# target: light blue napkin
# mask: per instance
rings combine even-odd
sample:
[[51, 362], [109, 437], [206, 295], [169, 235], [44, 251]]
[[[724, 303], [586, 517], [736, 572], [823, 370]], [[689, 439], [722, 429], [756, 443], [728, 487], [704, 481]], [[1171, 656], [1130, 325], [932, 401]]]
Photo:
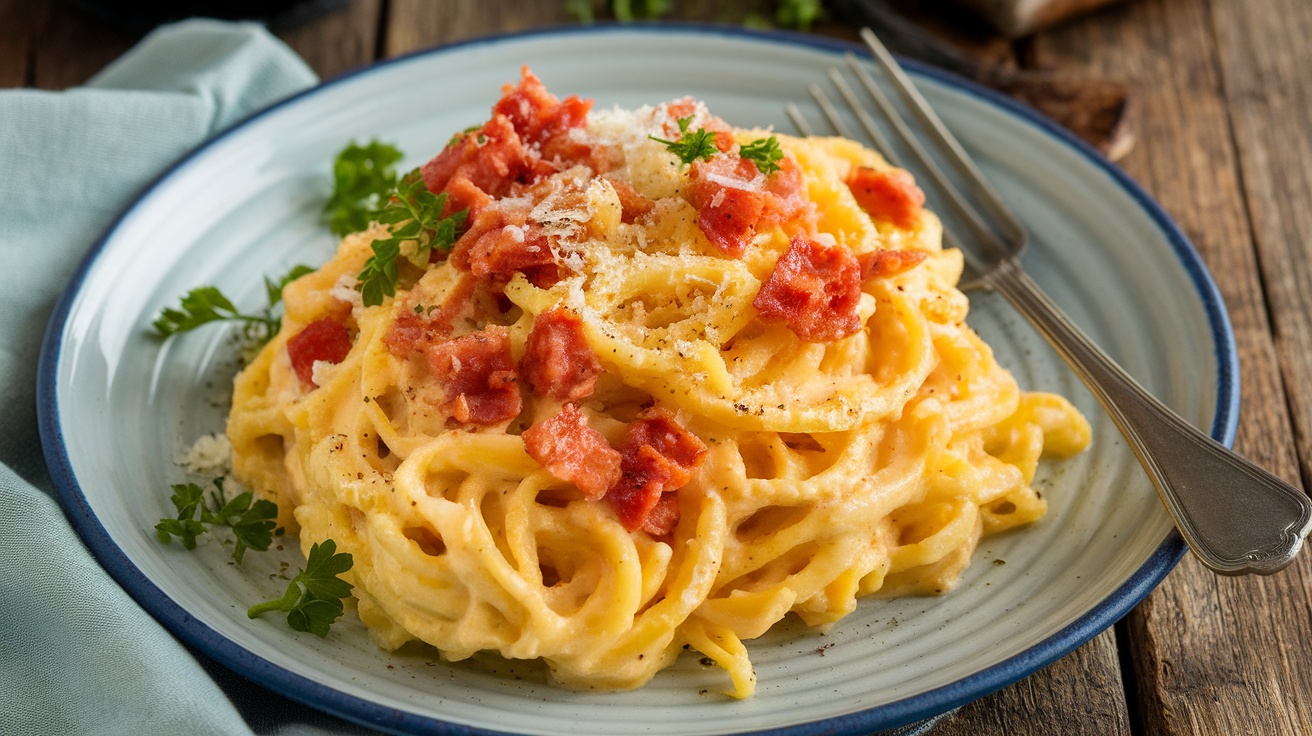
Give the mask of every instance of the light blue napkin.
[[[0, 470], [0, 734], [120, 734], [129, 735], [274, 734], [282, 736], [370, 732], [283, 698], [189, 651], [132, 601], [87, 552], [55, 502], [36, 427], [35, 386], [39, 347], [53, 303], [85, 253], [130, 201], [170, 164], [202, 141], [259, 109], [315, 83], [315, 76], [294, 53], [258, 25], [190, 21], [159, 29], [82, 88], [61, 92], [0, 89], [0, 273], [6, 276], [0, 290]], [[900, 736], [924, 733], [929, 723], [895, 731]]]
[[0, 273], [5, 275], [0, 297], [0, 467], [0, 734], [297, 734], [363, 731], [275, 695], [193, 655], [141, 609], [101, 569], [74, 534], [54, 499], [36, 429], [35, 384], [38, 350], [55, 299], [88, 249], [132, 199], [171, 163], [199, 143], [251, 113], [315, 83], [315, 74], [287, 47], [256, 25], [192, 21], [158, 30], [82, 88], [63, 92], [0, 90]]

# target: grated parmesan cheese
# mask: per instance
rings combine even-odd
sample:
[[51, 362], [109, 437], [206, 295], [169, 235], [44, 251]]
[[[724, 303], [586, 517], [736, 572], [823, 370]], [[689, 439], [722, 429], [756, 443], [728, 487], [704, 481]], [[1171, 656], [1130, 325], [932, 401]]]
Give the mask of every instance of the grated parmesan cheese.
[[201, 435], [190, 447], [177, 449], [174, 459], [175, 464], [182, 466], [190, 473], [197, 475], [220, 476], [230, 472], [232, 447], [226, 435], [222, 433]]

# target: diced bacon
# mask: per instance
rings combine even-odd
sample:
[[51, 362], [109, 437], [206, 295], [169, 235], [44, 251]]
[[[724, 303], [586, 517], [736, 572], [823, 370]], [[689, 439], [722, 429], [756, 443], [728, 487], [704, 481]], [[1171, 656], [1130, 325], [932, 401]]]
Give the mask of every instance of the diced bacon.
[[621, 221], [626, 224], [632, 224], [639, 218], [650, 212], [655, 206], [654, 202], [639, 192], [630, 183], [615, 179], [606, 179], [612, 186], [619, 199], [621, 207]]
[[493, 197], [503, 196], [510, 186], [530, 169], [534, 156], [529, 152], [509, 119], [503, 115], [495, 115], [477, 131], [463, 134], [422, 167], [421, 172], [427, 187], [435, 193], [443, 192], [453, 180], [463, 177], [474, 187]]
[[765, 202], [761, 222], [782, 226], [792, 235], [800, 228], [810, 230], [806, 226], [812, 224], [815, 218], [815, 206], [808, 194], [800, 165], [792, 156], [786, 156], [777, 162], [781, 168], [767, 177], [765, 185]]
[[586, 116], [592, 105], [592, 101], [572, 96], [562, 101], [547, 91], [541, 81], [526, 65], [521, 68], [521, 79], [517, 85], [505, 85], [502, 89], [503, 96], [493, 108], [494, 114], [504, 115], [512, 122], [517, 133], [526, 141], [533, 144], [541, 144], [544, 140], [566, 133], [570, 128], [581, 127], [585, 122]]
[[[629, 425], [625, 440], [619, 449], [621, 456], [621, 477], [608, 491], [606, 497], [616, 510], [622, 523], [630, 531], [642, 529], [663, 500], [662, 495], [676, 491], [687, 484], [705, 456], [707, 448], [701, 440], [681, 426], [668, 411], [657, 408], [644, 412]], [[671, 507], [667, 505], [655, 521], [655, 527], [672, 529], [677, 521], [677, 505]], [[673, 521], [669, 518], [671, 509], [675, 512]]]
[[698, 210], [698, 226], [715, 248], [733, 257], [741, 257], [755, 232], [765, 206], [765, 196], [759, 184], [752, 184], [761, 176], [752, 161], [733, 156], [717, 155], [708, 160], [699, 160], [692, 165], [690, 175], [693, 187], [691, 201]]
[[586, 338], [581, 318], [573, 312], [557, 307], [536, 316], [526, 340], [525, 353], [519, 364], [520, 373], [533, 392], [563, 401], [577, 401], [591, 395], [602, 367]]
[[517, 383], [508, 330], [499, 326], [490, 326], [479, 331], [429, 346], [427, 352], [429, 367], [442, 386], [445, 396], [443, 407], [457, 421], [467, 424], [492, 425], [514, 418], [522, 409], [522, 400]]
[[521, 436], [529, 455], [556, 477], [575, 484], [589, 500], [600, 500], [621, 475], [621, 456], [598, 431], [589, 426], [586, 418], [574, 403], [566, 403], [554, 417], [530, 426]]
[[857, 309], [861, 293], [861, 266], [846, 248], [824, 246], [797, 235], [792, 240], [789, 248], [779, 259], [752, 303], [766, 322], [783, 322], [802, 340], [812, 342], [832, 341], [853, 334], [862, 327]]
[[901, 228], [910, 229], [917, 225], [926, 199], [925, 194], [916, 184], [911, 174], [904, 170], [895, 168], [883, 169], [862, 166], [854, 169], [849, 173], [846, 182], [860, 206], [873, 218], [888, 221]]
[[671, 533], [677, 525], [680, 518], [680, 510], [678, 497], [676, 493], [663, 493], [643, 522], [641, 529], [654, 537], [662, 537]]
[[[483, 208], [493, 201], [493, 197], [477, 186], [467, 177], [463, 175], [457, 175], [450, 179], [444, 190], [448, 197], [442, 216], [447, 216], [462, 210], [469, 210], [465, 222], [472, 222]], [[435, 249], [433, 253], [434, 257], [438, 257], [440, 252]]]
[[[547, 91], [539, 79], [526, 67], [522, 67], [520, 83], [503, 87], [503, 96], [493, 108], [493, 112], [508, 118], [523, 141], [539, 151], [542, 162], [551, 166], [539, 168], [537, 176], [545, 175], [575, 163], [590, 163], [593, 159], [593, 146], [570, 132], [584, 128], [593, 101], [571, 96], [562, 101]], [[561, 162], [559, 167], [551, 162]]]
[[929, 253], [918, 250], [901, 250], [877, 249], [856, 257], [861, 267], [861, 278], [863, 282], [872, 278], [885, 278], [898, 275], [918, 265], [927, 259]]
[[517, 272], [523, 272], [534, 285], [549, 286], [560, 278], [554, 250], [540, 226], [529, 221], [530, 207], [517, 201], [499, 200], [482, 209], [474, 222], [457, 242], [450, 256], [452, 264], [477, 276], [490, 284], [502, 286]]
[[399, 358], [404, 358], [431, 345], [444, 340], [450, 335], [454, 320], [469, 308], [478, 281], [473, 275], [467, 274], [460, 279], [442, 304], [431, 310], [422, 304], [418, 313], [412, 308], [401, 310], [382, 339], [391, 354]]
[[350, 352], [352, 345], [351, 337], [346, 327], [340, 322], [331, 318], [323, 318], [310, 323], [287, 341], [287, 350], [293, 370], [302, 383], [314, 386], [318, 385], [313, 379], [315, 362], [321, 362], [336, 364], [342, 362]]

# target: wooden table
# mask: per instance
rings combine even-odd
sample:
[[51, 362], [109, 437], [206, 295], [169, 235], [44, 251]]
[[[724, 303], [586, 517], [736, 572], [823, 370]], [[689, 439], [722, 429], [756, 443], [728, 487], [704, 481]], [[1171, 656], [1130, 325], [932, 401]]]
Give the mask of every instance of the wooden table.
[[[976, 47], [1020, 64], [1125, 80], [1133, 84], [1137, 144], [1120, 162], [1182, 226], [1216, 277], [1233, 321], [1242, 367], [1242, 408], [1236, 448], [1295, 484], [1312, 482], [1312, 138], [1312, 6], [1307, 0], [1130, 0], [1013, 44], [984, 41]], [[1156, 591], [1112, 629], [1035, 675], [965, 707], [935, 728], [935, 735], [1114, 734], [1312, 734], [1312, 555], [1305, 553], [1289, 569], [1271, 577], [1217, 578], [1188, 556]], [[572, 21], [561, 2], [516, 0], [351, 0], [344, 9], [278, 33], [325, 78], [385, 57], [478, 35]], [[0, 0], [0, 86], [60, 89], [79, 84], [133, 44], [136, 35], [110, 29], [55, 0]], [[725, 18], [724, 3], [682, 1], [677, 16], [710, 19]], [[817, 30], [850, 37], [852, 29], [830, 23]]]

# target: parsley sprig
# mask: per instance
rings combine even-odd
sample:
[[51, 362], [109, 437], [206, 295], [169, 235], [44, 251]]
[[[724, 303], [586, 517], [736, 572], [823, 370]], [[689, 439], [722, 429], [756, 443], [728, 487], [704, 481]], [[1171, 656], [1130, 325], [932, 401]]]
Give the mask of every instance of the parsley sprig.
[[255, 500], [250, 492], [244, 492], [227, 501], [223, 500], [221, 480], [215, 480], [216, 490], [207, 498], [202, 488], [194, 483], [172, 485], [173, 492], [171, 499], [177, 511], [176, 518], [163, 518], [155, 527], [158, 539], [167, 544], [176, 536], [186, 549], [195, 549], [197, 537], [208, 531], [207, 527], [222, 526], [230, 529], [235, 541], [232, 557], [240, 565], [247, 549], [267, 550], [275, 533], [277, 512], [277, 505], [265, 499]]
[[335, 540], [329, 539], [312, 546], [304, 569], [293, 578], [282, 597], [251, 606], [247, 616], [252, 619], [270, 611], [281, 611], [287, 613], [287, 623], [293, 630], [312, 633], [322, 638], [326, 636], [330, 627], [344, 612], [343, 599], [350, 595], [353, 585], [337, 577], [353, 567], [353, 556], [349, 553], [337, 553]]
[[739, 153], [741, 157], [752, 161], [764, 176], [781, 169], [778, 163], [784, 155], [775, 136], [771, 135], [767, 138], [756, 139], [740, 147]]
[[715, 134], [703, 127], [689, 134], [688, 129], [691, 123], [692, 115], [676, 119], [681, 135], [679, 141], [672, 141], [649, 135], [650, 139], [665, 144], [668, 150], [676, 155], [684, 165], [689, 165], [700, 159], [709, 159], [720, 151], [715, 144]]
[[353, 142], [339, 153], [333, 164], [334, 190], [323, 210], [332, 233], [341, 236], [366, 229], [387, 195], [395, 186], [397, 179], [395, 164], [401, 160], [403, 154], [392, 145], [373, 140], [361, 147]]
[[429, 191], [418, 169], [403, 177], [383, 208], [376, 213], [375, 220], [390, 227], [390, 237], [372, 242], [373, 253], [358, 276], [358, 285], [364, 306], [376, 306], [395, 294], [398, 278], [397, 260], [407, 245], [406, 257], [418, 266], [426, 266], [432, 250], [450, 250], [464, 226], [468, 213], [467, 208], [443, 217], [447, 197], [445, 193], [436, 195]]
[[274, 316], [274, 309], [281, 301], [282, 288], [294, 280], [314, 270], [306, 265], [296, 265], [278, 280], [264, 279], [268, 305], [258, 313], [246, 314], [239, 311], [228, 297], [215, 286], [202, 286], [191, 290], [181, 298], [179, 308], [164, 308], [152, 325], [158, 337], [165, 338], [177, 333], [188, 332], [211, 322], [222, 321], [235, 321], [243, 323], [243, 335], [256, 349], [269, 341], [279, 328], [280, 318]]

